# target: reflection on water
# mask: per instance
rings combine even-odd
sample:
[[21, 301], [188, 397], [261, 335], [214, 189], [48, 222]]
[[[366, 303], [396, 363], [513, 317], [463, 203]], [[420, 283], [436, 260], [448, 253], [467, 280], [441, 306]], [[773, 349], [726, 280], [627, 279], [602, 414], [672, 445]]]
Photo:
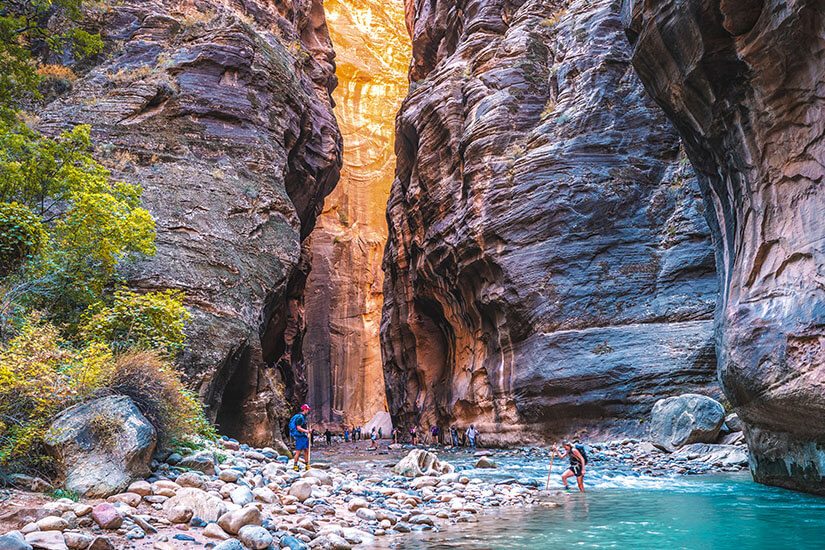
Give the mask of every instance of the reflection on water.
[[[494, 510], [480, 517], [477, 523], [452, 525], [439, 532], [425, 532], [379, 542], [386, 548], [421, 549], [541, 549], [576, 548], [746, 550], [773, 548], [778, 546], [809, 549], [825, 547], [825, 499], [754, 484], [747, 473], [704, 476], [653, 478], [626, 472], [603, 472], [594, 467], [588, 480], [587, 494], [552, 492], [548, 499], [561, 503], [559, 508], [536, 507], [524, 510]], [[538, 480], [542, 471], [537, 465], [526, 466], [515, 463], [493, 472], [472, 470], [469, 475], [481, 477], [527, 477]], [[560, 486], [556, 475], [552, 485]]]

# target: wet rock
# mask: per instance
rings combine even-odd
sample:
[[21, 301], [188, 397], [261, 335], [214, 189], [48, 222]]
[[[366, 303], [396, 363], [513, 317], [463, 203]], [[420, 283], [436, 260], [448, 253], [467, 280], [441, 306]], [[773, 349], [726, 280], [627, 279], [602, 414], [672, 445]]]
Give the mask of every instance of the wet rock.
[[437, 475], [454, 472], [454, 467], [448, 463], [439, 461], [435, 454], [422, 449], [413, 449], [392, 468], [393, 473], [407, 477], [414, 477], [428, 475]]
[[497, 468], [496, 463], [491, 459], [487, 457], [482, 457], [475, 463], [475, 468], [488, 469]]
[[45, 436], [44, 440], [50, 453], [54, 455], [61, 473], [65, 477], [64, 486], [68, 489], [90, 497], [105, 497], [124, 490], [137, 478], [149, 475], [149, 466], [156, 439], [156, 431], [127, 396], [108, 396], [73, 406], [63, 411], [55, 418]]
[[729, 432], [740, 432], [744, 429], [741, 421], [736, 413], [731, 413], [725, 417], [725, 424], [724, 424]]
[[656, 447], [666, 451], [671, 452], [685, 445], [693, 443], [714, 443], [724, 422], [725, 415], [723, 406], [718, 402], [706, 396], [695, 394], [686, 394], [661, 400], [656, 402], [651, 413], [650, 432], [651, 441]]
[[272, 543], [273, 538], [269, 532], [261, 526], [253, 525], [246, 525], [239, 530], [238, 535], [241, 542], [247, 547], [253, 550], [262, 550], [268, 547]]

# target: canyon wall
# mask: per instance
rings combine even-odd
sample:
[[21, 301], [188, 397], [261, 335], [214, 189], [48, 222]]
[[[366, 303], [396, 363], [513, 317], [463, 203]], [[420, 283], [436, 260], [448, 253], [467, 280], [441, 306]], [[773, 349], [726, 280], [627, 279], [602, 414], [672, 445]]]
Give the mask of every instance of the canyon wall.
[[726, 394], [744, 422], [752, 472], [756, 481], [825, 495], [825, 218], [825, 193], [822, 189], [825, 160], [825, 12], [821, 1], [748, 0], [744, 2], [683, 0], [663, 3], [624, 0], [624, 23], [633, 46], [633, 63], [646, 87], [680, 131], [707, 204], [707, 218], [714, 237], [721, 287], [716, 316], [719, 377]]
[[327, 33], [321, 0], [249, 0], [219, 1], [130, 0], [89, 5], [88, 28], [100, 32], [107, 46], [91, 65], [75, 68], [81, 76], [70, 91], [40, 112], [39, 128], [50, 134], [74, 124], [91, 124], [98, 158], [112, 169], [115, 178], [144, 186], [144, 202], [157, 223], [157, 255], [122, 267], [130, 286], [139, 290], [180, 289], [193, 316], [187, 328], [187, 349], [180, 359], [191, 386], [197, 388], [223, 432], [257, 445], [271, 445], [278, 428], [278, 417], [287, 413], [282, 396], [300, 398], [306, 391], [301, 342], [303, 331], [302, 301], [309, 256], [301, 242], [311, 230], [324, 198], [337, 183], [341, 162], [341, 138], [332, 110], [330, 95], [335, 85], [332, 46]]
[[710, 232], [702, 215], [705, 205], [675, 130], [646, 93], [632, 68], [617, 1], [599, 0], [558, 3], [530, 0], [408, 0], [406, 17], [413, 43], [410, 92], [403, 103], [396, 124], [397, 169], [387, 209], [389, 232], [383, 267], [386, 272], [381, 337], [389, 409], [397, 425], [477, 425], [487, 443], [525, 442], [586, 430], [588, 436], [642, 432], [655, 399], [688, 391], [718, 395], [712, 328], [717, 286]]
[[311, 266], [305, 299], [306, 333], [303, 353], [307, 364], [308, 400], [313, 406], [311, 420], [335, 427], [366, 424], [375, 413], [387, 410], [378, 333], [381, 317], [383, 274], [381, 263], [387, 233], [385, 210], [396, 163], [393, 148], [395, 115], [407, 89], [407, 68], [410, 56], [409, 40], [404, 23], [404, 7], [401, 0], [381, 3], [358, 0], [328, 0], [325, 5], [329, 30], [336, 53], [336, 71], [338, 86], [334, 92], [335, 112], [344, 139], [344, 161], [339, 185], [326, 199], [323, 211], [310, 238]]

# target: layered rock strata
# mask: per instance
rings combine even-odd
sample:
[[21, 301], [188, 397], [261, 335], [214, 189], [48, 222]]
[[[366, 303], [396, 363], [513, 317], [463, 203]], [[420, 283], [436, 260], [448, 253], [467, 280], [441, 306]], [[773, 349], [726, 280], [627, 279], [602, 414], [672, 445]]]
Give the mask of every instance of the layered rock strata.
[[825, 294], [821, 278], [825, 267], [825, 194], [820, 187], [825, 173], [825, 97], [825, 66], [825, 13], [820, 2], [775, 0], [647, 3], [625, 0], [623, 8], [628, 37], [633, 45], [633, 63], [648, 90], [679, 129], [708, 207], [705, 212], [714, 237], [721, 289], [716, 315], [719, 376], [725, 392], [744, 424], [754, 478], [764, 483], [825, 494]]
[[704, 204], [674, 129], [645, 92], [632, 68], [618, 3], [606, 0], [570, 2], [444, 0], [407, 3], [413, 47], [411, 89], [397, 118], [397, 166], [388, 206], [389, 236], [384, 260], [385, 280], [381, 339], [390, 412], [397, 424], [477, 424], [486, 443], [536, 440], [586, 428], [591, 436], [606, 432], [640, 433], [655, 400], [682, 392], [716, 393], [711, 319], [717, 290], [709, 232], [702, 215]]
[[387, 411], [378, 333], [381, 317], [383, 274], [381, 263], [387, 233], [385, 211], [395, 164], [393, 145], [395, 115], [408, 87], [406, 75], [410, 55], [402, 2], [386, 3], [328, 0], [325, 5], [330, 33], [336, 52], [336, 71], [338, 86], [334, 93], [335, 111], [344, 140], [344, 162], [339, 185], [326, 199], [323, 211], [310, 238], [311, 264], [305, 300], [307, 328], [303, 353], [307, 363], [308, 399], [313, 405], [311, 421], [336, 426], [365, 425], [376, 413]]
[[144, 203], [157, 220], [157, 255], [123, 267], [131, 286], [140, 290], [181, 289], [193, 317], [187, 329], [187, 350], [179, 360], [224, 432], [260, 446], [273, 443], [282, 393], [301, 396], [306, 390], [301, 350], [303, 293], [309, 254], [302, 251], [302, 239], [310, 233], [325, 196], [337, 183], [341, 161], [341, 138], [332, 110], [330, 94], [335, 85], [333, 55], [320, 0], [281, 2], [265, 0], [207, 1], [128, 1], [90, 5], [89, 26], [101, 33], [107, 48], [90, 67], [76, 68], [82, 75], [68, 94], [48, 105], [41, 114], [40, 128], [51, 133], [73, 124], [91, 124], [99, 156], [119, 179], [143, 185]]

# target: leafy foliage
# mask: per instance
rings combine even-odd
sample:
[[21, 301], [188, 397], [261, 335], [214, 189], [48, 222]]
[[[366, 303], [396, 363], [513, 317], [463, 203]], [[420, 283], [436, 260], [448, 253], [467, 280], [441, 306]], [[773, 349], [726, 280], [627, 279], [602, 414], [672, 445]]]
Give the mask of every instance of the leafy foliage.
[[84, 340], [108, 343], [116, 352], [130, 349], [149, 350], [158, 350], [171, 356], [183, 349], [185, 337], [184, 326], [190, 315], [181, 303], [182, 293], [175, 291], [153, 292], [141, 295], [130, 291], [122, 290], [115, 292], [111, 305], [105, 305], [103, 301], [93, 304], [81, 326], [81, 335]]
[[[110, 173], [89, 155], [91, 144], [88, 126], [79, 126], [52, 139], [37, 134], [20, 125], [0, 123], [0, 202], [21, 205], [40, 217], [47, 236], [39, 247], [41, 253], [32, 257], [20, 274], [8, 297], [23, 305], [52, 312], [56, 319], [74, 325], [84, 308], [98, 300], [105, 286], [116, 277], [118, 264], [132, 254], [154, 254], [154, 222], [150, 214], [140, 206], [141, 188], [137, 186], [111, 180]], [[10, 239], [0, 234], [0, 250], [13, 248], [19, 241], [19, 235]]]
[[[202, 406], [195, 396], [184, 387], [177, 372], [171, 364], [152, 352], [140, 351], [115, 356], [107, 344], [95, 341], [79, 348], [62, 338], [55, 325], [29, 318], [16, 336], [0, 347], [0, 468], [49, 474], [51, 461], [44, 449], [42, 439], [53, 417], [62, 410], [72, 405], [101, 395], [115, 393], [129, 396], [156, 429], [163, 443], [195, 434], [211, 438], [217, 437], [204, 413]], [[101, 417], [95, 427], [114, 438], [118, 428]]]
[[0, 277], [5, 277], [24, 263], [34, 258], [36, 254], [40, 252], [47, 238], [44, 228], [38, 216], [25, 206], [13, 201], [12, 203], [0, 203]]
[[50, 53], [71, 55], [81, 57], [99, 52], [103, 46], [100, 36], [88, 33], [77, 27], [76, 22], [80, 17], [83, 0], [0, 0], [0, 115], [7, 120], [13, 119], [13, 111], [26, 95], [38, 97], [37, 87], [41, 80], [35, 60], [36, 54], [42, 57]]

